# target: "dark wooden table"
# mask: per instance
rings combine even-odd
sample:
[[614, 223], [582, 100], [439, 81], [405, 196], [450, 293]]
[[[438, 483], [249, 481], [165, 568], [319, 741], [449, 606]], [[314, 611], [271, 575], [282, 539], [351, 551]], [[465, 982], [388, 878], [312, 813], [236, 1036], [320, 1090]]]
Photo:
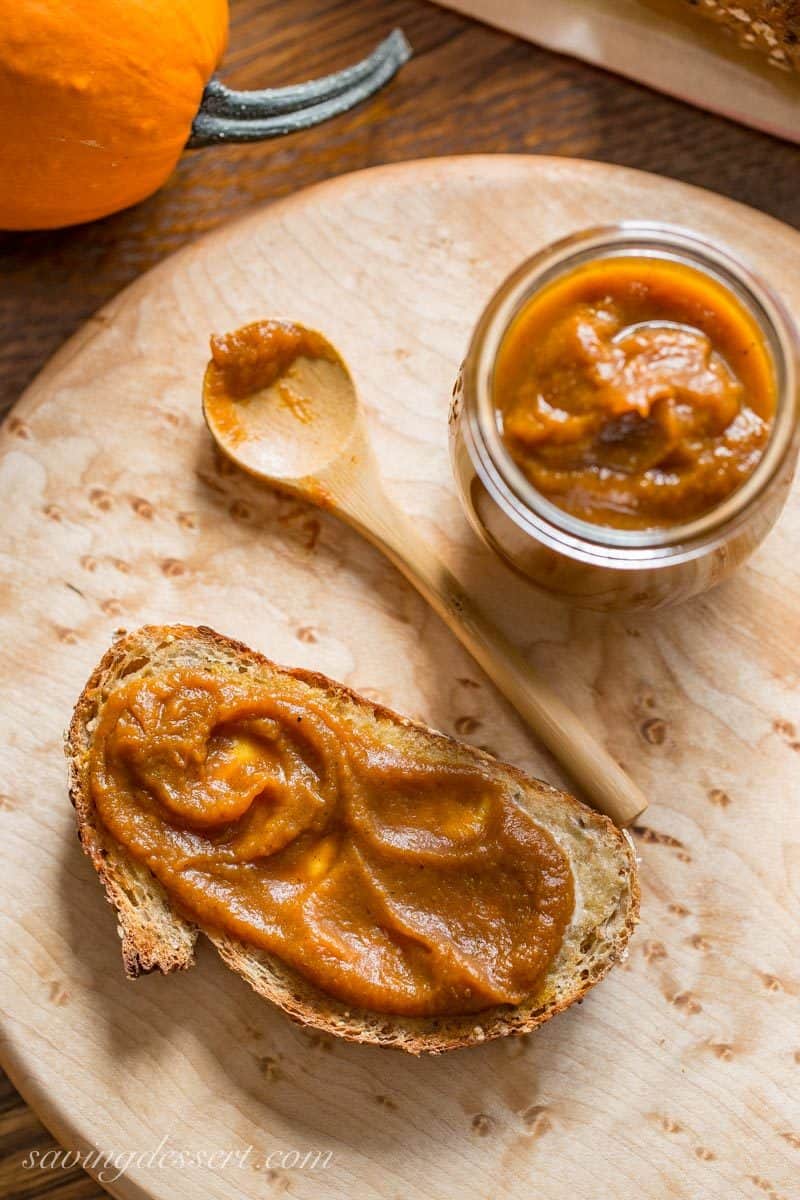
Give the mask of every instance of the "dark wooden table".
[[[215, 148], [186, 154], [169, 183], [149, 201], [101, 222], [56, 232], [0, 236], [0, 414], [4, 413], [59, 344], [122, 286], [183, 244], [246, 209], [331, 176], [383, 162], [469, 152], [534, 152], [594, 158], [645, 169], [715, 189], [800, 227], [800, 150], [693, 109], [602, 72], [557, 56], [417, 0], [234, 0], [230, 46], [222, 73], [229, 83], [244, 87], [293, 82], [340, 67], [359, 57], [396, 24], [405, 28], [416, 56], [379, 99], [322, 127], [285, 140], [248, 147]], [[62, 1200], [103, 1196], [103, 1191], [80, 1171], [31, 1171], [22, 1165], [29, 1150], [55, 1145], [5, 1078], [0, 1077], [0, 1198], [47, 1196]]]

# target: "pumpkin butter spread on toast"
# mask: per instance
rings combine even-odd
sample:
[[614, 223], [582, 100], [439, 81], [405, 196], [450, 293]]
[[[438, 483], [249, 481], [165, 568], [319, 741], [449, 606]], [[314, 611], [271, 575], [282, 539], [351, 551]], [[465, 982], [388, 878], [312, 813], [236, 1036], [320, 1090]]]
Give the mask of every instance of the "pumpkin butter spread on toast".
[[631, 843], [606, 818], [485, 754], [399, 717], [321, 676], [284, 669], [208, 629], [179, 626], [146, 628], [119, 641], [102, 660], [79, 701], [67, 741], [80, 837], [118, 911], [128, 974], [190, 965], [197, 930], [207, 933], [228, 963], [296, 1018], [354, 1039], [385, 1042], [413, 1050], [438, 1050], [532, 1027], [577, 998], [620, 957], [636, 919], [638, 896]]

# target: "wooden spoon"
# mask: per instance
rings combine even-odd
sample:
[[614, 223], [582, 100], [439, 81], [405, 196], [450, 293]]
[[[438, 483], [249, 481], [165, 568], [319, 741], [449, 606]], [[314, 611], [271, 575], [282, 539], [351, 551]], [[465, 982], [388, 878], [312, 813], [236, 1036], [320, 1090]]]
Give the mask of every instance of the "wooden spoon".
[[[355, 528], [385, 554], [427, 600], [560, 763], [567, 769], [591, 803], [621, 826], [631, 823], [647, 806], [642, 792], [498, 629], [477, 608], [457, 579], [424, 541], [409, 518], [391, 502], [384, 491], [368, 439], [355, 386], [344, 361], [322, 335], [280, 322], [264, 322], [211, 342], [216, 356], [209, 364], [203, 385], [203, 406], [207, 424], [218, 445], [238, 465], [263, 481], [332, 512]], [[275, 331], [294, 335], [299, 354], [280, 364], [275, 378]], [[237, 377], [237, 355], [250, 334], [249, 377]], [[273, 381], [260, 387], [258, 372]]]

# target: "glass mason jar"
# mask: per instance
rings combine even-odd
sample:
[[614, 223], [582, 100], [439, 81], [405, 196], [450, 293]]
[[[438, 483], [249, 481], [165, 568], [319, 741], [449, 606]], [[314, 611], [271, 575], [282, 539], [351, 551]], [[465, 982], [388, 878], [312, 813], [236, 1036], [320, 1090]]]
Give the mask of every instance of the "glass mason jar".
[[[480, 316], [454, 389], [450, 415], [451, 458], [461, 498], [469, 520], [483, 540], [522, 575], [543, 589], [575, 605], [596, 609], [648, 609], [680, 601], [716, 585], [749, 556], [771, 528], [785, 503], [799, 452], [798, 337], [791, 319], [773, 291], [725, 250], [688, 231], [662, 224], [628, 222], [579, 232], [553, 244], [522, 264], [501, 286]], [[703, 515], [682, 524], [648, 530], [611, 528], [579, 519], [557, 507], [535, 489], [508, 453], [501, 439], [492, 398], [493, 371], [498, 350], [512, 321], [532, 296], [555, 279], [591, 261], [618, 256], [665, 258], [700, 270], [727, 288], [760, 328], [774, 374], [776, 405], [771, 432], [764, 454], [749, 478], [723, 501]]]

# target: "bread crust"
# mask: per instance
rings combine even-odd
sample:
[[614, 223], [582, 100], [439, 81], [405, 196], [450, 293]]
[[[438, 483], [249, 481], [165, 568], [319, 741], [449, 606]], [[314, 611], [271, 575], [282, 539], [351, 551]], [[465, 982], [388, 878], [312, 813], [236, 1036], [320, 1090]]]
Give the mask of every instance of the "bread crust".
[[[298, 1023], [353, 1041], [397, 1047], [413, 1054], [442, 1052], [510, 1034], [526, 1034], [582, 998], [623, 956], [638, 918], [639, 892], [634, 849], [629, 837], [604, 817], [568, 795], [483, 752], [400, 715], [315, 672], [280, 667], [256, 651], [209, 628], [178, 625], [148, 626], [119, 638], [97, 665], [78, 699], [66, 737], [70, 797], [76, 812], [79, 841], [92, 863], [117, 914], [125, 973], [131, 978], [156, 969], [165, 973], [193, 966], [195, 942], [200, 931], [210, 939], [227, 965]], [[576, 910], [561, 949], [536, 992], [516, 1007], [503, 1005], [460, 1017], [409, 1018], [355, 1009], [324, 993], [269, 952], [248, 946], [219, 930], [198, 926], [179, 912], [157, 879], [102, 827], [90, 796], [89, 771], [92, 731], [105, 698], [120, 679], [180, 660], [219, 670], [245, 670], [266, 679], [275, 672], [296, 678], [352, 717], [420, 735], [437, 751], [488, 766], [514, 799], [555, 836], [570, 859], [576, 884]]]

